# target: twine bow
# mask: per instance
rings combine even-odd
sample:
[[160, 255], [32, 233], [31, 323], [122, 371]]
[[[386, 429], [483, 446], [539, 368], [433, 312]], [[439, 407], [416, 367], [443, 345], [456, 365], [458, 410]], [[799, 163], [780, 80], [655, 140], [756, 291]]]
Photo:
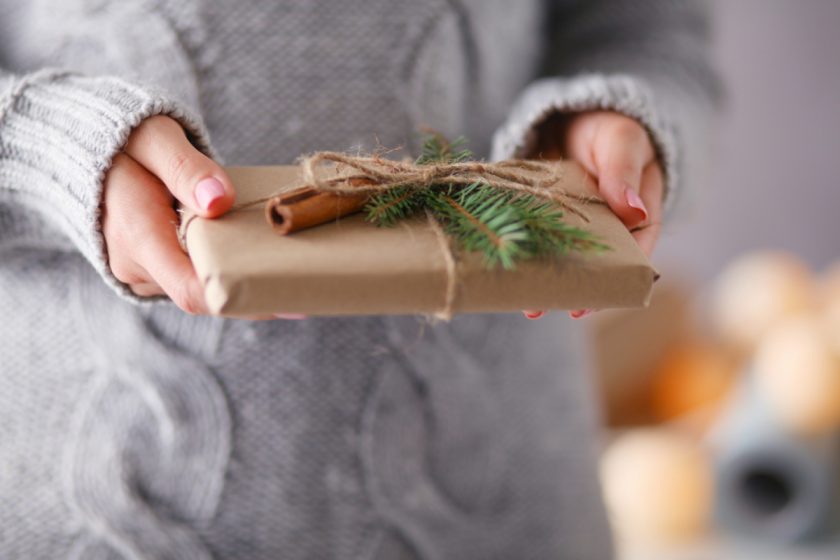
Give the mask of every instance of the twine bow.
[[[479, 182], [483, 182], [495, 188], [530, 194], [552, 200], [565, 210], [574, 214], [586, 222], [591, 221], [579, 205], [600, 201], [596, 196], [585, 196], [567, 192], [559, 187], [562, 177], [557, 166], [549, 162], [524, 160], [509, 160], [491, 163], [481, 162], [465, 162], [418, 164], [413, 162], [388, 160], [375, 156], [354, 156], [342, 153], [323, 151], [300, 159], [304, 183], [320, 190], [340, 193], [381, 192], [403, 187], [414, 189], [429, 188], [436, 185], [448, 184], [466, 186]], [[337, 165], [338, 175], [325, 176], [318, 171], [329, 166], [324, 163]], [[353, 171], [349, 174], [342, 172], [342, 168], [348, 168]]]

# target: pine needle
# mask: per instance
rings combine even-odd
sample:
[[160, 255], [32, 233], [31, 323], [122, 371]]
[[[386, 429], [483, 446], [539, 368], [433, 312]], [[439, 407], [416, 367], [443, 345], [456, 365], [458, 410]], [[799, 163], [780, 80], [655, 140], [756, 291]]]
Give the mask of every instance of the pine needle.
[[417, 165], [422, 165], [432, 163], [458, 163], [472, 159], [473, 153], [463, 147], [467, 142], [464, 137], [460, 137], [450, 143], [441, 133], [433, 133], [424, 141], [420, 157], [416, 161]]
[[381, 226], [391, 226], [400, 220], [408, 217], [423, 207], [423, 200], [422, 191], [405, 187], [401, 187], [380, 193], [373, 197], [365, 206], [366, 220]]
[[526, 227], [513, 207], [507, 204], [508, 193], [497, 191], [481, 183], [475, 183], [454, 192], [451, 188], [444, 191], [433, 191], [433, 195], [429, 197], [429, 206], [441, 217], [447, 232], [457, 239], [464, 250], [481, 252], [488, 269], [500, 264], [507, 269], [514, 268], [516, 259], [522, 256], [529, 237]]

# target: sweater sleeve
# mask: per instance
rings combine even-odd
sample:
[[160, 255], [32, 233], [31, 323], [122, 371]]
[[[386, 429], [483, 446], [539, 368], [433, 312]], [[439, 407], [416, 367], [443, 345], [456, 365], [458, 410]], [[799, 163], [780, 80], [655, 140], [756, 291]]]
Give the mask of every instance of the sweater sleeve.
[[708, 150], [707, 125], [719, 98], [719, 83], [709, 60], [710, 25], [707, 1], [701, 0], [550, 0], [548, 10], [548, 42], [544, 76], [526, 88], [515, 103], [507, 119], [494, 135], [493, 158], [498, 159], [522, 155], [533, 145], [536, 126], [552, 113], [594, 110], [613, 110], [634, 118], [645, 126], [650, 134], [665, 172], [665, 211], [668, 216], [686, 177], [696, 176]]
[[113, 158], [124, 146], [133, 128], [146, 118], [155, 115], [167, 115], [180, 122], [196, 147], [209, 155], [213, 155], [204, 126], [188, 109], [153, 90], [113, 77], [88, 77], [58, 70], [46, 69], [22, 75], [0, 70], [0, 252], [16, 249], [77, 250], [91, 263], [107, 284], [124, 297], [137, 300], [126, 286], [117, 280], [110, 271], [100, 221], [103, 180]]

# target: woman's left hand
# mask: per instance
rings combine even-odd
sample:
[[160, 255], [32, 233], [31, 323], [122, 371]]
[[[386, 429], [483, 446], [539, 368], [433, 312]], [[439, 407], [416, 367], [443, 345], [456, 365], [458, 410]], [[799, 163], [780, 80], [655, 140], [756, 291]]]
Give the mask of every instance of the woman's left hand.
[[[577, 161], [597, 180], [598, 190], [612, 210], [630, 230], [644, 252], [650, 257], [659, 236], [663, 193], [663, 172], [648, 132], [638, 121], [612, 111], [592, 111], [578, 114], [569, 118], [551, 118], [539, 128], [539, 142], [534, 156], [546, 159], [570, 158]], [[544, 311], [522, 311], [531, 320], [542, 316]], [[582, 318], [592, 310], [579, 310], [569, 313], [574, 318]]]

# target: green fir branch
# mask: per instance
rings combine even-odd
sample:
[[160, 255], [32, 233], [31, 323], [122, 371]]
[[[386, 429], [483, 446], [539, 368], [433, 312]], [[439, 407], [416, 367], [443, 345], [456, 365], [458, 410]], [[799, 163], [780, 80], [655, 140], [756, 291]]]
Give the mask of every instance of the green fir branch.
[[473, 153], [464, 147], [467, 142], [464, 137], [460, 137], [450, 143], [441, 133], [433, 133], [427, 137], [423, 144], [421, 154], [415, 162], [419, 165], [424, 165], [438, 163], [458, 163], [469, 160], [473, 158]]
[[474, 183], [466, 187], [459, 189], [448, 188], [444, 190], [436, 190], [428, 199], [429, 205], [436, 215], [441, 218], [446, 231], [455, 238], [464, 250], [482, 252], [486, 266], [491, 268], [498, 264], [507, 269], [514, 268], [517, 259], [526, 257], [527, 244], [529, 240], [528, 231], [515, 208], [509, 204], [511, 198], [507, 192], [496, 190], [482, 183]]
[[[429, 209], [442, 224], [447, 233], [453, 237], [463, 250], [481, 252], [489, 269], [499, 265], [506, 269], [514, 269], [517, 261], [544, 255], [565, 254], [572, 252], [600, 252], [610, 249], [589, 232], [563, 222], [564, 214], [557, 204], [528, 193], [521, 193], [495, 188], [484, 182], [477, 182], [465, 187], [457, 187], [449, 184], [433, 185], [424, 188], [402, 187], [375, 194], [365, 208], [367, 220], [379, 226], [391, 226], [423, 209]], [[470, 160], [473, 154], [463, 146], [467, 143], [463, 137], [449, 143], [441, 134], [433, 134], [425, 141], [417, 164], [453, 163]]]
[[520, 199], [521, 203], [517, 205], [522, 220], [526, 225], [530, 235], [530, 247], [528, 252], [532, 255], [565, 254], [572, 252], [601, 252], [609, 250], [609, 246], [601, 242], [591, 233], [580, 228], [572, 226], [563, 221], [564, 214], [555, 203], [529, 195]]
[[381, 226], [392, 226], [397, 222], [412, 215], [424, 206], [424, 198], [422, 190], [405, 187], [400, 187], [376, 194], [371, 199], [365, 206], [366, 220]]

